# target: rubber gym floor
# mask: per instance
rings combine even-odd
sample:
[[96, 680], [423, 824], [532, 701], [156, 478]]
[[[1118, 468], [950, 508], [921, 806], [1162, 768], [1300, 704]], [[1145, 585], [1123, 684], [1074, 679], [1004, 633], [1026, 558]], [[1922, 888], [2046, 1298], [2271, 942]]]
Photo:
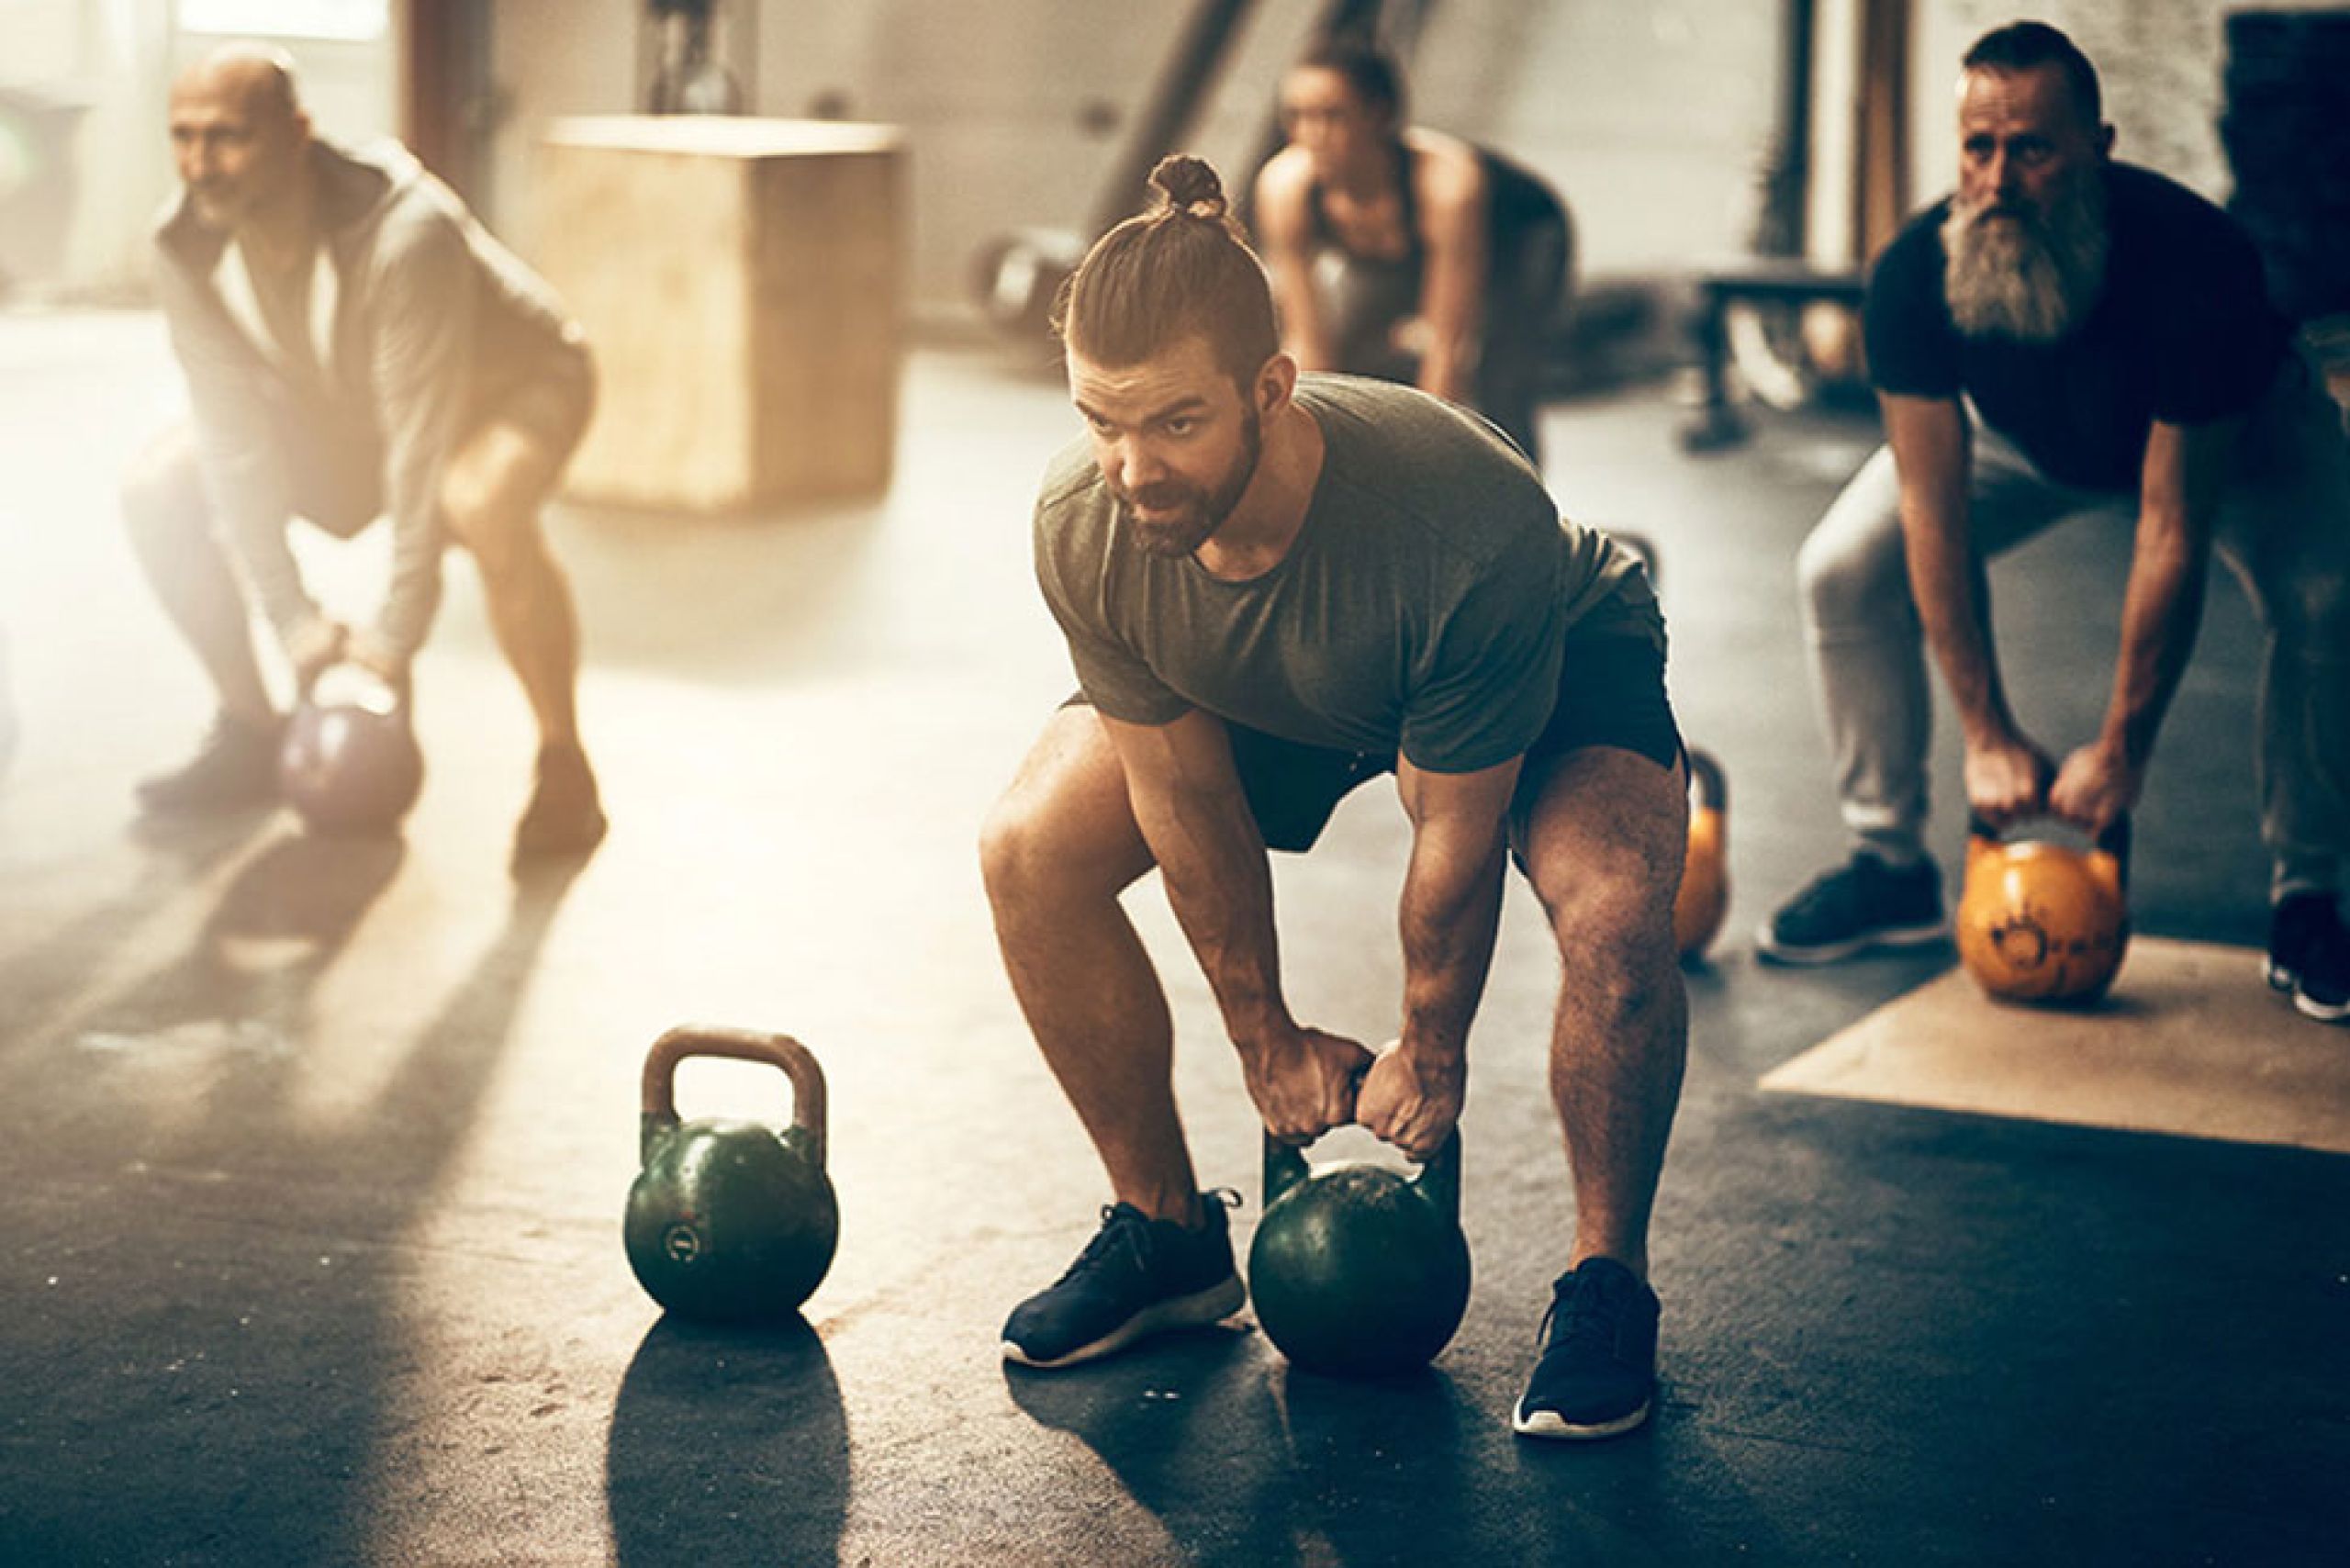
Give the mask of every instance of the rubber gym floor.
[[[1091, 1154], [1027, 1040], [999, 968], [975, 866], [979, 819], [1070, 676], [1028, 575], [1027, 511], [1039, 469], [1077, 426], [1053, 377], [997, 345], [932, 345], [909, 363], [896, 482], [878, 501], [718, 520], [556, 509], [550, 522], [587, 627], [583, 706], [614, 828], [578, 867], [509, 876], [506, 841], [528, 785], [529, 724], [461, 562], [417, 678], [427, 790], [398, 840], [313, 840], [284, 812], [165, 828], [136, 819], [130, 782], [185, 753], [208, 716], [201, 684], [138, 583], [114, 509], [121, 466], [179, 398], [159, 324], [138, 313], [0, 317], [0, 614], [22, 737], [0, 794], [0, 1553], [6, 1563], [2341, 1563], [2350, 1520], [2350, 1159], [2326, 1153], [1760, 1092], [1760, 1076], [1949, 967], [1946, 951], [1800, 974], [1756, 968], [1748, 935], [1772, 902], [1840, 852], [1792, 597], [1793, 549], [1874, 435], [1862, 416], [1767, 415], [1743, 447], [1693, 458], [1673, 439], [1687, 412], [1657, 386], [1555, 405], [1546, 421], [1551, 484], [1569, 510], [1656, 542], [1683, 727], [1730, 771], [1733, 908], [1709, 961], [1691, 969], [1691, 1067], [1655, 1226], [1654, 1277], [1665, 1305], [1661, 1406], [1644, 1432], [1603, 1445], [1531, 1445], [1507, 1428], [1572, 1213], [1542, 1073], [1555, 960], [1518, 886], [1473, 1042], [1464, 1206], [1476, 1285], [1460, 1336], [1424, 1375], [1357, 1384], [1292, 1372], [1259, 1332], [1204, 1330], [1058, 1376], [1007, 1372], [996, 1330], [1090, 1236], [1106, 1193]], [[666, 1323], [627, 1270], [618, 1220], [635, 1162], [638, 1065], [662, 1029], [696, 1019], [791, 1033], [823, 1063], [844, 1237], [834, 1269], [789, 1332], [717, 1332]], [[2254, 623], [2222, 577], [2140, 819], [2133, 913], [2142, 933], [2256, 944], [2265, 887], [2251, 798]], [[1375, 1042], [1392, 1032], [1402, 814], [1384, 786], [1350, 799], [1317, 852], [1277, 868], [1286, 975], [1304, 1016]], [[2056, 745], [2088, 734], [2109, 679], [2127, 537], [2076, 524], [1995, 568], [2006, 659], [2026, 718]], [[1177, 1008], [1180, 1089], [1203, 1177], [1257, 1198], [1257, 1129], [1236, 1068], [1155, 884], [1131, 898]], [[686, 1114], [783, 1116], [789, 1093], [771, 1071], [696, 1062], [680, 1078]], [[329, 595], [363, 593], [382, 562], [377, 539], [305, 549]], [[1936, 844], [1954, 867], [1960, 825], [1943, 810]], [[1946, 722], [1937, 786], [1957, 788]]]

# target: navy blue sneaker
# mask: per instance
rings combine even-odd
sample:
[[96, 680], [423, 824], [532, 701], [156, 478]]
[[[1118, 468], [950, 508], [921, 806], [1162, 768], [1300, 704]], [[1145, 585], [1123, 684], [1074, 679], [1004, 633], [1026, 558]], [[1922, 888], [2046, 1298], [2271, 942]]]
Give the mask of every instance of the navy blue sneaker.
[[1595, 1256], [1559, 1278], [1542, 1326], [1547, 1343], [1512, 1418], [1515, 1431], [1545, 1439], [1590, 1439], [1610, 1437], [1637, 1428], [1650, 1415], [1655, 1384], [1655, 1361], [1661, 1309], [1654, 1293], [1626, 1267], [1611, 1259]]
[[1238, 1202], [1237, 1194], [1220, 1190], [1199, 1198], [1205, 1223], [1196, 1231], [1169, 1221], [1153, 1220], [1127, 1203], [1103, 1207], [1102, 1227], [1055, 1285], [1018, 1305], [1007, 1320], [1002, 1338], [1005, 1361], [1042, 1370], [1067, 1367], [1107, 1355], [1154, 1333], [1215, 1323], [1237, 1311], [1247, 1299], [1229, 1241], [1226, 1209]]
[[2265, 974], [2271, 988], [2291, 994], [2298, 1011], [2326, 1024], [2350, 1021], [2350, 931], [2346, 931], [2333, 892], [2301, 892], [2286, 897], [2274, 908]]
[[1818, 877], [1772, 915], [1756, 935], [1758, 957], [1777, 964], [1807, 966], [1833, 963], [1877, 950], [1908, 948], [1941, 941], [1950, 934], [1942, 906], [1939, 868], [1930, 859], [1897, 868], [1871, 853], [1857, 851], [1847, 864]]

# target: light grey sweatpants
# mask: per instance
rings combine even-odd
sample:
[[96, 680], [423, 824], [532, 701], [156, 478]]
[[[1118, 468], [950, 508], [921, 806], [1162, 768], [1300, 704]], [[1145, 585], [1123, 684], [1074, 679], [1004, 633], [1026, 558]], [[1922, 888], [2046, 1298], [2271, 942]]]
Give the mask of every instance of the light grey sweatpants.
[[[2266, 632], [2256, 765], [2263, 838], [2272, 853], [2275, 888], [2338, 888], [2350, 857], [2350, 451], [2340, 411], [2294, 360], [2246, 426], [2216, 532], [2217, 552], [2243, 583]], [[1932, 707], [1922, 633], [1907, 575], [1895, 458], [1881, 447], [1847, 485], [1799, 551], [1797, 571], [1818, 706], [1830, 743], [1843, 819], [1859, 845], [1901, 865], [1922, 856]], [[1974, 415], [1970, 534], [1985, 560], [2065, 518], [2092, 511], [2134, 520], [2136, 495], [2079, 489], [2047, 479], [2019, 449]]]

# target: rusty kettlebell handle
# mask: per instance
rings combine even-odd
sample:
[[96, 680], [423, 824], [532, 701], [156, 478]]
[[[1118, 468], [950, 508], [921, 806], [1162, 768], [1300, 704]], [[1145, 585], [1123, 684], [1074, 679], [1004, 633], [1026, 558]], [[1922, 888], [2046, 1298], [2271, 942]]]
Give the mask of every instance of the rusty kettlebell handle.
[[798, 1040], [781, 1035], [722, 1025], [684, 1025], [663, 1033], [646, 1056], [642, 1077], [641, 1107], [645, 1121], [676, 1124], [675, 1073], [680, 1062], [693, 1057], [722, 1058], [777, 1067], [789, 1079], [793, 1092], [793, 1125], [808, 1134], [813, 1161], [820, 1170], [825, 1168], [826, 1100], [823, 1074], [814, 1057]]

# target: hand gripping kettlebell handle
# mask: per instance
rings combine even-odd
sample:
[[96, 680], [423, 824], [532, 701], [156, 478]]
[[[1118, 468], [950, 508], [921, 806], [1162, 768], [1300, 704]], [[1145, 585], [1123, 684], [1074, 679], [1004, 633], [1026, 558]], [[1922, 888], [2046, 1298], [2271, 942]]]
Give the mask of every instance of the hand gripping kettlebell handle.
[[675, 1096], [675, 1070], [685, 1058], [695, 1057], [722, 1058], [778, 1067], [789, 1080], [793, 1092], [793, 1125], [808, 1135], [811, 1159], [820, 1171], [826, 1166], [826, 1093], [822, 1070], [813, 1056], [797, 1040], [785, 1036], [723, 1025], [684, 1025], [663, 1033], [646, 1057], [642, 1076], [641, 1105], [644, 1126], [674, 1126], [678, 1120]]
[[[1457, 1125], [1434, 1154], [1421, 1165], [1414, 1181], [1451, 1221], [1458, 1224], [1460, 1209], [1461, 1137]], [[1312, 1173], [1303, 1146], [1283, 1143], [1268, 1131], [1263, 1134], [1262, 1204], [1267, 1210]]]

